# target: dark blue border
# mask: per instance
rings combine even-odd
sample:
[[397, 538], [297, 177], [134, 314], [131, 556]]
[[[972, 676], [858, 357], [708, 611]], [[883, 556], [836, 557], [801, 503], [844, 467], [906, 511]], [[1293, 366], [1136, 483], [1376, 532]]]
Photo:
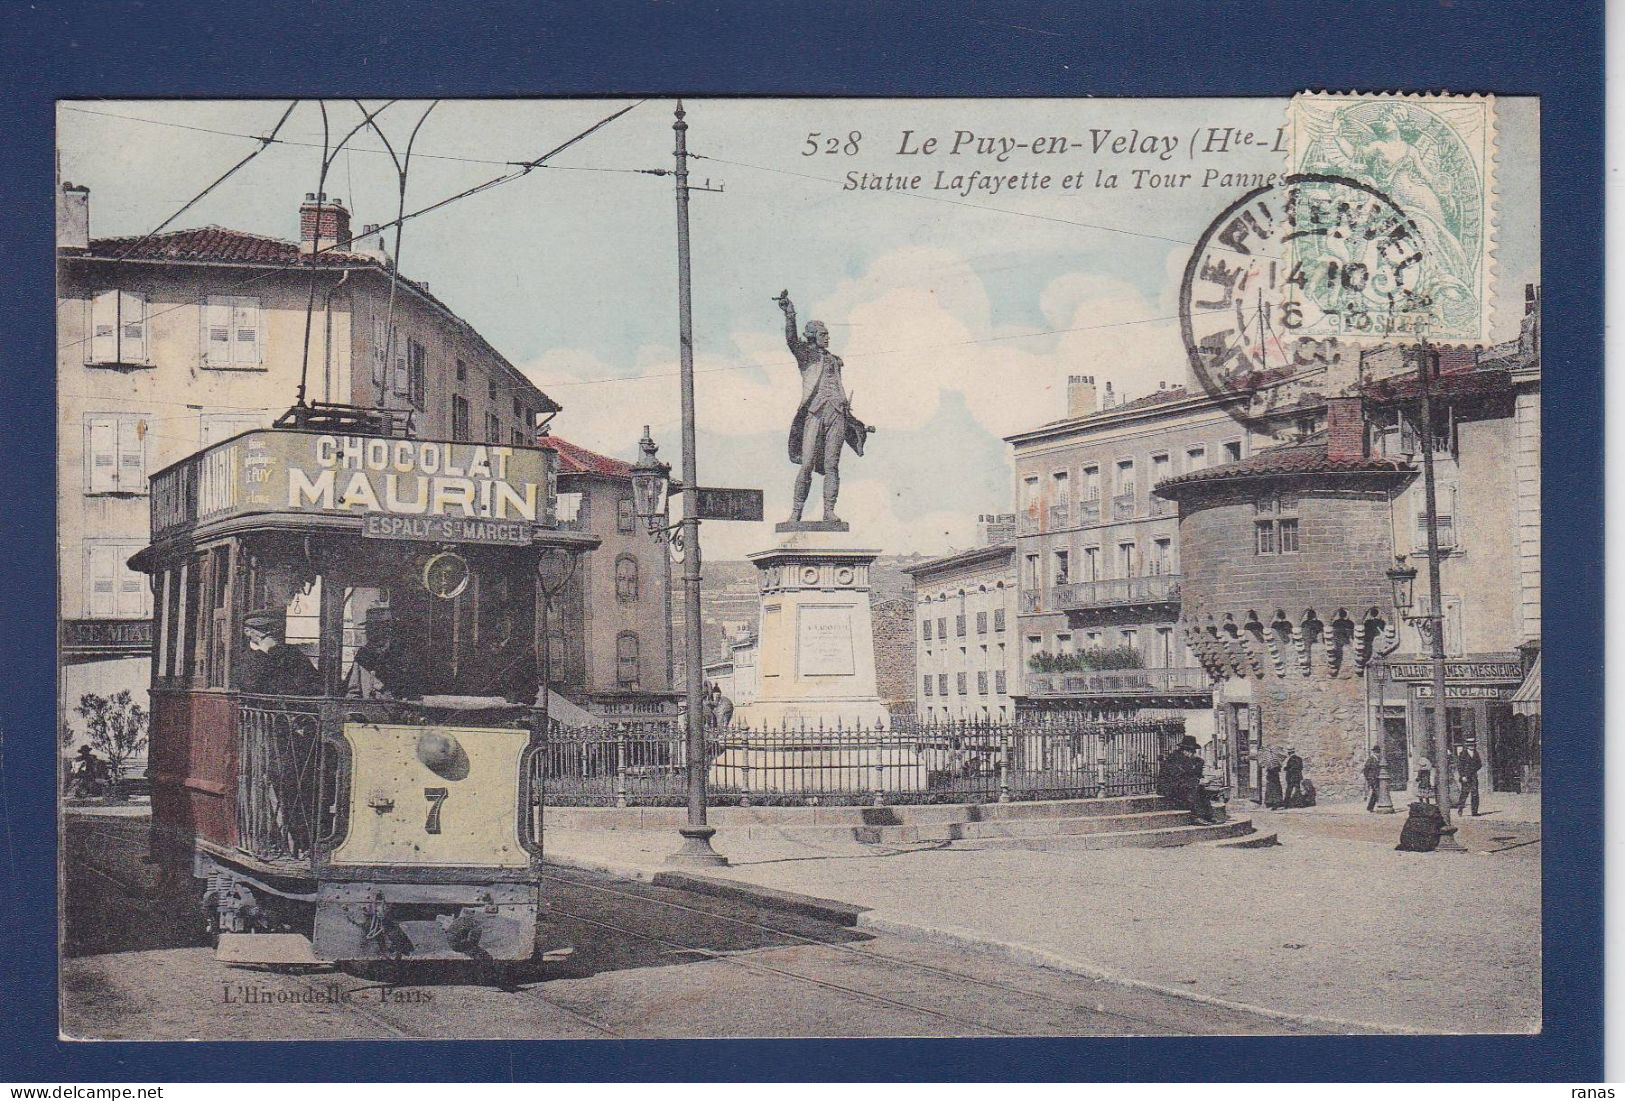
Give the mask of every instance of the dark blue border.
[[[0, 47], [0, 257], [7, 277], [0, 298], [0, 444], [5, 530], [0, 577], [0, 701], [8, 740], [0, 768], [0, 930], [0, 1081], [689, 1079], [694, 1080], [1511, 1080], [1602, 1081], [1602, 449], [1603, 5], [1503, 0], [1209, 4], [1192, 0], [1090, 5], [1019, 0], [810, 3], [649, 0], [601, 6], [387, 0], [8, 4]], [[1434, 89], [1540, 95], [1543, 101], [1545, 312], [1545, 558], [1545, 841], [1545, 1032], [1534, 1038], [548, 1043], [59, 1044], [55, 1039], [54, 710], [53, 99], [65, 96], [439, 95], [683, 93], [849, 95], [1283, 95], [1305, 88]]]

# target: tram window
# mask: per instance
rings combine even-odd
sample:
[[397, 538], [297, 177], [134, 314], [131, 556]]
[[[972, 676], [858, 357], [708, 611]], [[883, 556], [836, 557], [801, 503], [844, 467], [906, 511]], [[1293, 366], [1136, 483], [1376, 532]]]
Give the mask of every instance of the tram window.
[[179, 673], [191, 680], [201, 680], [198, 643], [201, 617], [199, 611], [205, 560], [204, 555], [196, 555], [185, 570], [185, 608], [183, 640]]

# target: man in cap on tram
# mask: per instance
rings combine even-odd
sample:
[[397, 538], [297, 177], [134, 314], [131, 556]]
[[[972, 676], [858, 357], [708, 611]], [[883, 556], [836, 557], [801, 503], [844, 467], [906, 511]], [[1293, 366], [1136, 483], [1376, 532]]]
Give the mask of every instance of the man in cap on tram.
[[284, 641], [285, 613], [279, 609], [266, 608], [252, 611], [243, 616], [243, 630], [248, 647], [242, 684], [243, 691], [253, 694], [288, 696], [322, 696], [323, 690], [320, 675], [310, 659], [302, 652]]
[[421, 690], [416, 687], [410, 657], [395, 635], [392, 608], [386, 604], [375, 604], [368, 608], [365, 617], [365, 643], [356, 653], [347, 688], [347, 695], [369, 698], [409, 699], [421, 697]]

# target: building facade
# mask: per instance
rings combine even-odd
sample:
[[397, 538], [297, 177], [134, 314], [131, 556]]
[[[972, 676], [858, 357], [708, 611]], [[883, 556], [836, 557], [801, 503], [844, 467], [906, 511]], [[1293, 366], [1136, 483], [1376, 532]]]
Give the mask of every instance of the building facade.
[[1184, 714], [1191, 732], [1205, 741], [1210, 724], [1210, 681], [1185, 645], [1178, 628], [1183, 566], [1177, 513], [1173, 503], [1151, 494], [1153, 484], [1249, 456], [1257, 439], [1215, 399], [1166, 386], [1138, 400], [1097, 408], [1093, 375], [1070, 378], [1067, 418], [1007, 438], [1013, 447], [1017, 500], [1015, 563], [1019, 596], [1017, 636], [1020, 676], [1011, 693], [1019, 710], [1131, 714], [1146, 711]]
[[303, 394], [307, 399], [393, 410], [414, 436], [520, 444], [532, 439], [537, 418], [560, 408], [422, 284], [395, 277], [379, 245], [352, 240], [349, 213], [340, 203], [309, 197], [288, 215], [301, 225], [301, 240], [287, 241], [216, 227], [173, 231], [142, 238], [92, 238], [89, 190], [64, 184], [58, 194], [58, 501], [61, 722], [75, 726], [73, 708], [83, 694], [126, 691], [145, 704], [152, 630], [152, 598], [146, 577], [128, 568], [127, 559], [149, 541], [148, 475], [202, 448], [246, 430], [268, 426]]
[[561, 526], [599, 537], [600, 547], [583, 555], [575, 572], [564, 581], [556, 614], [549, 617], [547, 649], [550, 687], [597, 721], [656, 722], [676, 716], [678, 697], [673, 689], [672, 574], [668, 546], [651, 538], [635, 511], [630, 463], [599, 454], [551, 434], [539, 437], [537, 444], [558, 454]]
[[925, 722], [953, 720], [1008, 721], [1014, 717], [1014, 694], [1020, 678], [1014, 546], [1004, 542], [906, 566], [915, 586], [915, 644], [916, 688], [913, 702], [915, 715]]
[[[1383, 349], [1364, 358], [1355, 382], [1323, 401], [1325, 427], [1308, 438], [1158, 484], [1157, 494], [1178, 505], [1184, 560], [1181, 625], [1188, 646], [1215, 683], [1216, 759], [1241, 794], [1255, 794], [1261, 781], [1259, 762], [1267, 749], [1297, 748], [1318, 787], [1335, 795], [1354, 796], [1363, 788], [1361, 769], [1369, 749], [1385, 752], [1392, 788], [1406, 791], [1430, 749], [1435, 711], [1427, 637], [1413, 619], [1429, 607], [1423, 447], [1430, 449], [1435, 466], [1446, 679], [1444, 725], [1450, 745], [1474, 744], [1486, 764], [1479, 780], [1487, 792], [1539, 790], [1539, 725], [1517, 701], [1537, 700], [1540, 620], [1538, 295], [1532, 291], [1521, 340], [1489, 349], [1454, 348], [1434, 355], [1432, 440], [1421, 438], [1417, 349]], [[1389, 571], [1398, 556], [1418, 568], [1410, 623], [1396, 613]]]

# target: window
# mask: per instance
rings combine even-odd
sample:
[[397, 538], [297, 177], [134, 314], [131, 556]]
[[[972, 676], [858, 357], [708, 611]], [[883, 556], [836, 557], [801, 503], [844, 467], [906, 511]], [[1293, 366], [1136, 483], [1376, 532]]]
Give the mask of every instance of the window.
[[616, 677], [618, 686], [624, 688], [636, 688], [640, 686], [640, 675], [639, 638], [635, 632], [621, 632], [617, 637], [616, 648], [617, 670]]
[[1069, 633], [1058, 633], [1056, 636], [1055, 652], [1059, 655], [1063, 655], [1070, 654], [1073, 650], [1072, 644], [1073, 636]]
[[634, 499], [630, 497], [620, 497], [617, 502], [617, 531], [624, 533], [632, 533], [636, 531], [636, 516]]
[[1039, 505], [1039, 477], [1035, 474], [1024, 477], [1021, 489], [1021, 506], [1023, 511], [1029, 515], [1036, 516]]
[[205, 367], [221, 369], [259, 367], [263, 361], [262, 317], [259, 298], [250, 296], [211, 296], [206, 297], [203, 308], [203, 358]]
[[1053, 553], [1053, 584], [1058, 586], [1070, 583], [1070, 556], [1068, 550], [1058, 550]]
[[1036, 635], [1028, 635], [1025, 640], [1025, 658], [1030, 659], [1042, 651], [1043, 647], [1043, 641], [1042, 636]]
[[465, 382], [467, 379], [467, 366], [465, 361], [459, 358], [455, 362], [455, 377], [458, 382]]
[[146, 302], [145, 296], [117, 290], [105, 290], [95, 294], [90, 301], [90, 338], [86, 347], [86, 362], [92, 364], [148, 364]]
[[1261, 555], [1297, 553], [1299, 549], [1299, 528], [1297, 515], [1298, 497], [1294, 494], [1273, 495], [1255, 500], [1255, 553]]
[[1029, 554], [1024, 557], [1025, 571], [1023, 582], [1023, 587], [1030, 591], [1034, 591], [1041, 587], [1039, 556], [1035, 554]]
[[230, 413], [200, 413], [200, 445], [207, 447], [245, 432], [264, 427], [266, 423], [266, 418], [257, 414], [234, 412]]
[[1161, 538], [1153, 541], [1153, 549], [1150, 569], [1151, 575], [1162, 575], [1174, 573], [1171, 538]]
[[510, 442], [513, 447], [522, 447], [528, 445], [524, 433], [520, 428], [513, 428], [510, 432]]
[[977, 672], [977, 693], [985, 696], [988, 692], [988, 674], [984, 671]]
[[1001, 632], [1006, 629], [1005, 616], [1005, 611], [1002, 607], [994, 610], [994, 628], [995, 632]]
[[978, 635], [986, 635], [988, 632], [988, 616], [986, 611], [980, 611], [976, 613], [976, 630]]
[[[1456, 547], [1455, 521], [1457, 486], [1441, 483], [1436, 485], [1436, 499], [1438, 544], [1442, 551]], [[1418, 553], [1426, 553], [1428, 545], [1426, 503], [1425, 492], [1418, 491], [1414, 494], [1416, 503], [1415, 526], [1415, 548]]]
[[488, 399], [493, 403], [497, 401], [498, 395], [498, 388], [495, 379], [492, 378], [488, 380]]
[[1321, 418], [1317, 413], [1298, 417], [1295, 423], [1297, 434], [1302, 438], [1307, 438], [1316, 434], [1320, 429], [1322, 422]]
[[933, 696], [933, 677], [929, 674], [923, 675], [923, 692], [924, 696], [929, 697]]
[[522, 422], [524, 419], [524, 413], [522, 403], [519, 397], [515, 396], [512, 401], [512, 409], [514, 418]]
[[1224, 442], [1223, 447], [1224, 462], [1229, 463], [1239, 462], [1243, 457], [1243, 442], [1238, 440]]
[[1007, 683], [1006, 674], [1003, 670], [995, 672], [995, 692], [1003, 696], [1007, 691]]
[[922, 621], [922, 640], [929, 642], [932, 638], [932, 626], [930, 618], [927, 618]]
[[489, 443], [500, 443], [501, 435], [501, 426], [499, 417], [494, 413], [486, 413], [485, 441]]
[[85, 492], [95, 494], [147, 494], [145, 441], [149, 423], [145, 414], [89, 414], [84, 419], [85, 447]]
[[966, 615], [962, 613], [956, 616], [956, 637], [962, 638], [966, 636], [967, 630]]
[[615, 571], [616, 598], [623, 603], [636, 602], [639, 598], [639, 577], [637, 560], [629, 554], [617, 557]]
[[453, 441], [466, 442], [471, 441], [470, 406], [468, 400], [460, 395], [453, 395], [452, 400], [451, 432]]
[[1082, 474], [1083, 481], [1082, 494], [1082, 501], [1098, 501], [1100, 497], [1100, 474], [1098, 466], [1083, 467]]
[[1157, 628], [1156, 651], [1154, 656], [1155, 664], [1164, 668], [1171, 668], [1175, 666], [1174, 642], [1174, 633], [1171, 627]]
[[945, 640], [948, 638], [946, 626], [946, 617], [939, 617], [936, 622], [937, 624], [937, 638]]
[[1171, 463], [1169, 455], [1165, 453], [1151, 456], [1151, 476], [1150, 485], [1154, 486], [1169, 477], [1171, 470]]
[[1118, 461], [1117, 467], [1116, 492], [1118, 496], [1125, 496], [1132, 497], [1136, 491], [1133, 459]]
[[1207, 452], [1203, 445], [1186, 449], [1185, 462], [1185, 472], [1189, 473], [1205, 469], [1207, 465]]
[[1082, 573], [1081, 580], [1087, 582], [1093, 582], [1100, 579], [1100, 547], [1087, 547], [1083, 549]]
[[1133, 629], [1125, 629], [1120, 632], [1121, 646], [1126, 649], [1133, 650], [1137, 649], [1137, 631]]
[[1103, 645], [1103, 636], [1101, 631], [1093, 630], [1085, 633], [1086, 648], [1097, 649]]
[[967, 673], [963, 672], [956, 673], [956, 693], [962, 696], [968, 694], [968, 690]]
[[1068, 504], [1069, 480], [1069, 475], [1067, 471], [1060, 471], [1052, 473], [1052, 504], [1063, 505]]
[[408, 394], [413, 407], [421, 411], [426, 408], [427, 372], [427, 355], [425, 347], [414, 340], [408, 340]]
[[1118, 545], [1118, 576], [1125, 579], [1138, 576], [1137, 546], [1133, 543], [1123, 543]]
[[944, 697], [948, 696], [947, 677], [946, 673], [937, 674], [937, 680], [938, 694]]
[[127, 564], [129, 558], [143, 548], [140, 542], [105, 542], [92, 540], [85, 543], [83, 580], [85, 593], [85, 611], [87, 616], [97, 618], [145, 618], [151, 615], [150, 589], [145, 575], [130, 569]]

